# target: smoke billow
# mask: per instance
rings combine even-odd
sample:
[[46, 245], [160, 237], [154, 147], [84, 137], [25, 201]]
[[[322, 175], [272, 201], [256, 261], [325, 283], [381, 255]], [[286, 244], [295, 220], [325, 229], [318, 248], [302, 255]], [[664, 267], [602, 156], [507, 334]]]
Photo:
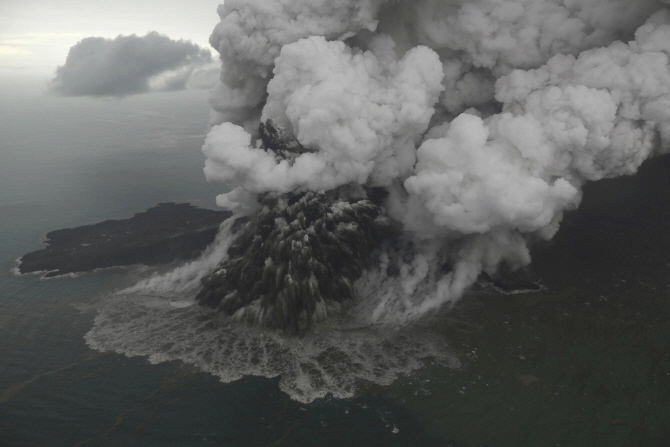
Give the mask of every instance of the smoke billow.
[[[367, 300], [372, 321], [406, 321], [459, 298], [483, 271], [492, 274], [503, 264], [513, 269], [530, 263], [528, 245], [535, 239], [550, 239], [558, 230], [564, 211], [578, 207], [584, 182], [633, 173], [646, 158], [670, 148], [670, 13], [667, 0], [473, 0], [328, 0], [228, 0], [217, 10], [221, 19], [209, 41], [222, 57], [221, 82], [212, 94], [211, 129], [204, 145], [207, 179], [225, 183], [231, 191], [218, 197], [218, 204], [241, 214], [257, 213], [266, 194], [298, 195], [311, 192], [381, 188], [386, 192], [381, 209], [400, 230], [393, 246], [380, 246], [376, 266], [367, 270], [356, 284], [358, 294]], [[293, 136], [303, 150], [288, 158], [266, 147], [258, 129], [269, 122]]]
[[65, 64], [57, 69], [54, 79], [50, 82], [49, 87], [52, 92], [66, 96], [115, 96], [120, 97], [152, 91], [166, 91], [181, 90], [189, 86], [209, 88], [214, 83], [210, 82], [212, 61], [210, 51], [188, 41], [181, 40], [176, 41], [156, 32], [151, 32], [143, 36], [119, 36], [114, 39], [107, 39], [100, 37], [89, 37], [82, 40], [70, 49]]

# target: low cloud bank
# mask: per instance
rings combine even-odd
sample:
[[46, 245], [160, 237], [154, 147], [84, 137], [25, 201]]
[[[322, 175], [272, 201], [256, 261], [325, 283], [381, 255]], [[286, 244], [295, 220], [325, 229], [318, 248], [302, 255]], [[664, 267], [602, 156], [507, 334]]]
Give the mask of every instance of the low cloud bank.
[[192, 42], [183, 40], [173, 40], [156, 32], [151, 32], [143, 36], [119, 36], [113, 39], [94, 37], [85, 38], [71, 48], [64, 65], [57, 68], [55, 77], [49, 83], [49, 90], [53, 93], [65, 96], [121, 97], [155, 91], [171, 91], [182, 90], [188, 87], [207, 88], [212, 85], [210, 74], [218, 72], [218, 64], [213, 62], [210, 51], [202, 48]]

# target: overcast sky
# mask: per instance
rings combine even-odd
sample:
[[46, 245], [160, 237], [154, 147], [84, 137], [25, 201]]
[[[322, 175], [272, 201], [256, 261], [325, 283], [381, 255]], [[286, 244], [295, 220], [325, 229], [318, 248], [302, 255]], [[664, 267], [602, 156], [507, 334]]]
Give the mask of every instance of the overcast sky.
[[[46, 80], [53, 77], [57, 66], [64, 64], [69, 49], [83, 39], [90, 36], [113, 38], [119, 35], [144, 35], [150, 31], [156, 31], [175, 40], [185, 39], [209, 49], [208, 38], [218, 20], [216, 9], [223, 0], [129, 0], [0, 0], [0, 77], [4, 82], [0, 85], [0, 89], [12, 89], [14, 84], [27, 80]], [[217, 57], [217, 53], [213, 52], [212, 56]]]

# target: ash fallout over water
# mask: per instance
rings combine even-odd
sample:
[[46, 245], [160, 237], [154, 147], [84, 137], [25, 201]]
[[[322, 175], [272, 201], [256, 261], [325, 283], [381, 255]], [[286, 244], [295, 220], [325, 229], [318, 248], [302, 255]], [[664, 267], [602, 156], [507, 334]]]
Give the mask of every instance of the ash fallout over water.
[[[217, 197], [217, 204], [236, 213], [203, 260], [140, 284], [132, 290], [150, 293], [186, 283], [197, 290], [197, 301], [247, 323], [310, 338], [324, 320], [337, 320], [345, 312], [360, 324], [399, 330], [435, 310], [453, 305], [483, 272], [492, 276], [500, 269], [514, 270], [530, 263], [529, 246], [536, 241], [550, 239], [558, 232], [564, 212], [578, 207], [585, 182], [635, 173], [643, 160], [670, 150], [670, 0], [227, 0], [218, 9], [220, 20], [209, 39], [222, 61], [220, 81], [211, 94], [211, 127], [204, 145], [206, 179], [225, 184], [230, 191]], [[87, 336], [91, 344], [123, 352], [148, 353], [151, 348], [131, 349], [103, 341], [99, 327]], [[287, 388], [307, 390], [296, 382]], [[171, 350], [167, 358], [183, 358]], [[108, 312], [99, 321], [113, 321]]]

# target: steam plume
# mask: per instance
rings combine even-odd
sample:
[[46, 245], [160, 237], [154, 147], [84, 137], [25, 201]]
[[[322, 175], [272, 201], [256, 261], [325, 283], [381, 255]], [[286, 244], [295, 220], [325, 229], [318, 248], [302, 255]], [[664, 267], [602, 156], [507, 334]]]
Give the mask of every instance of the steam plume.
[[[232, 191], [218, 197], [218, 204], [244, 214], [259, 209], [258, 194], [329, 191], [353, 185], [387, 190], [384, 209], [403, 228], [403, 246], [412, 247], [412, 258], [382, 252], [378, 267], [369, 271], [359, 283], [359, 292], [372, 297], [370, 313], [374, 321], [409, 319], [459, 298], [483, 270], [492, 274], [503, 262], [514, 268], [530, 263], [528, 244], [535, 239], [549, 239], [557, 232], [564, 211], [578, 207], [584, 182], [633, 173], [646, 158], [670, 148], [670, 13], [665, 7], [670, 1], [574, 0], [375, 0], [353, 1], [227, 0], [218, 10], [221, 20], [209, 40], [222, 56], [221, 82], [211, 97], [213, 125], [204, 146], [207, 179], [226, 183]], [[270, 121], [291, 133], [306, 150], [287, 160], [257, 142], [259, 124]], [[389, 278], [388, 263], [395, 264], [399, 273]]]

